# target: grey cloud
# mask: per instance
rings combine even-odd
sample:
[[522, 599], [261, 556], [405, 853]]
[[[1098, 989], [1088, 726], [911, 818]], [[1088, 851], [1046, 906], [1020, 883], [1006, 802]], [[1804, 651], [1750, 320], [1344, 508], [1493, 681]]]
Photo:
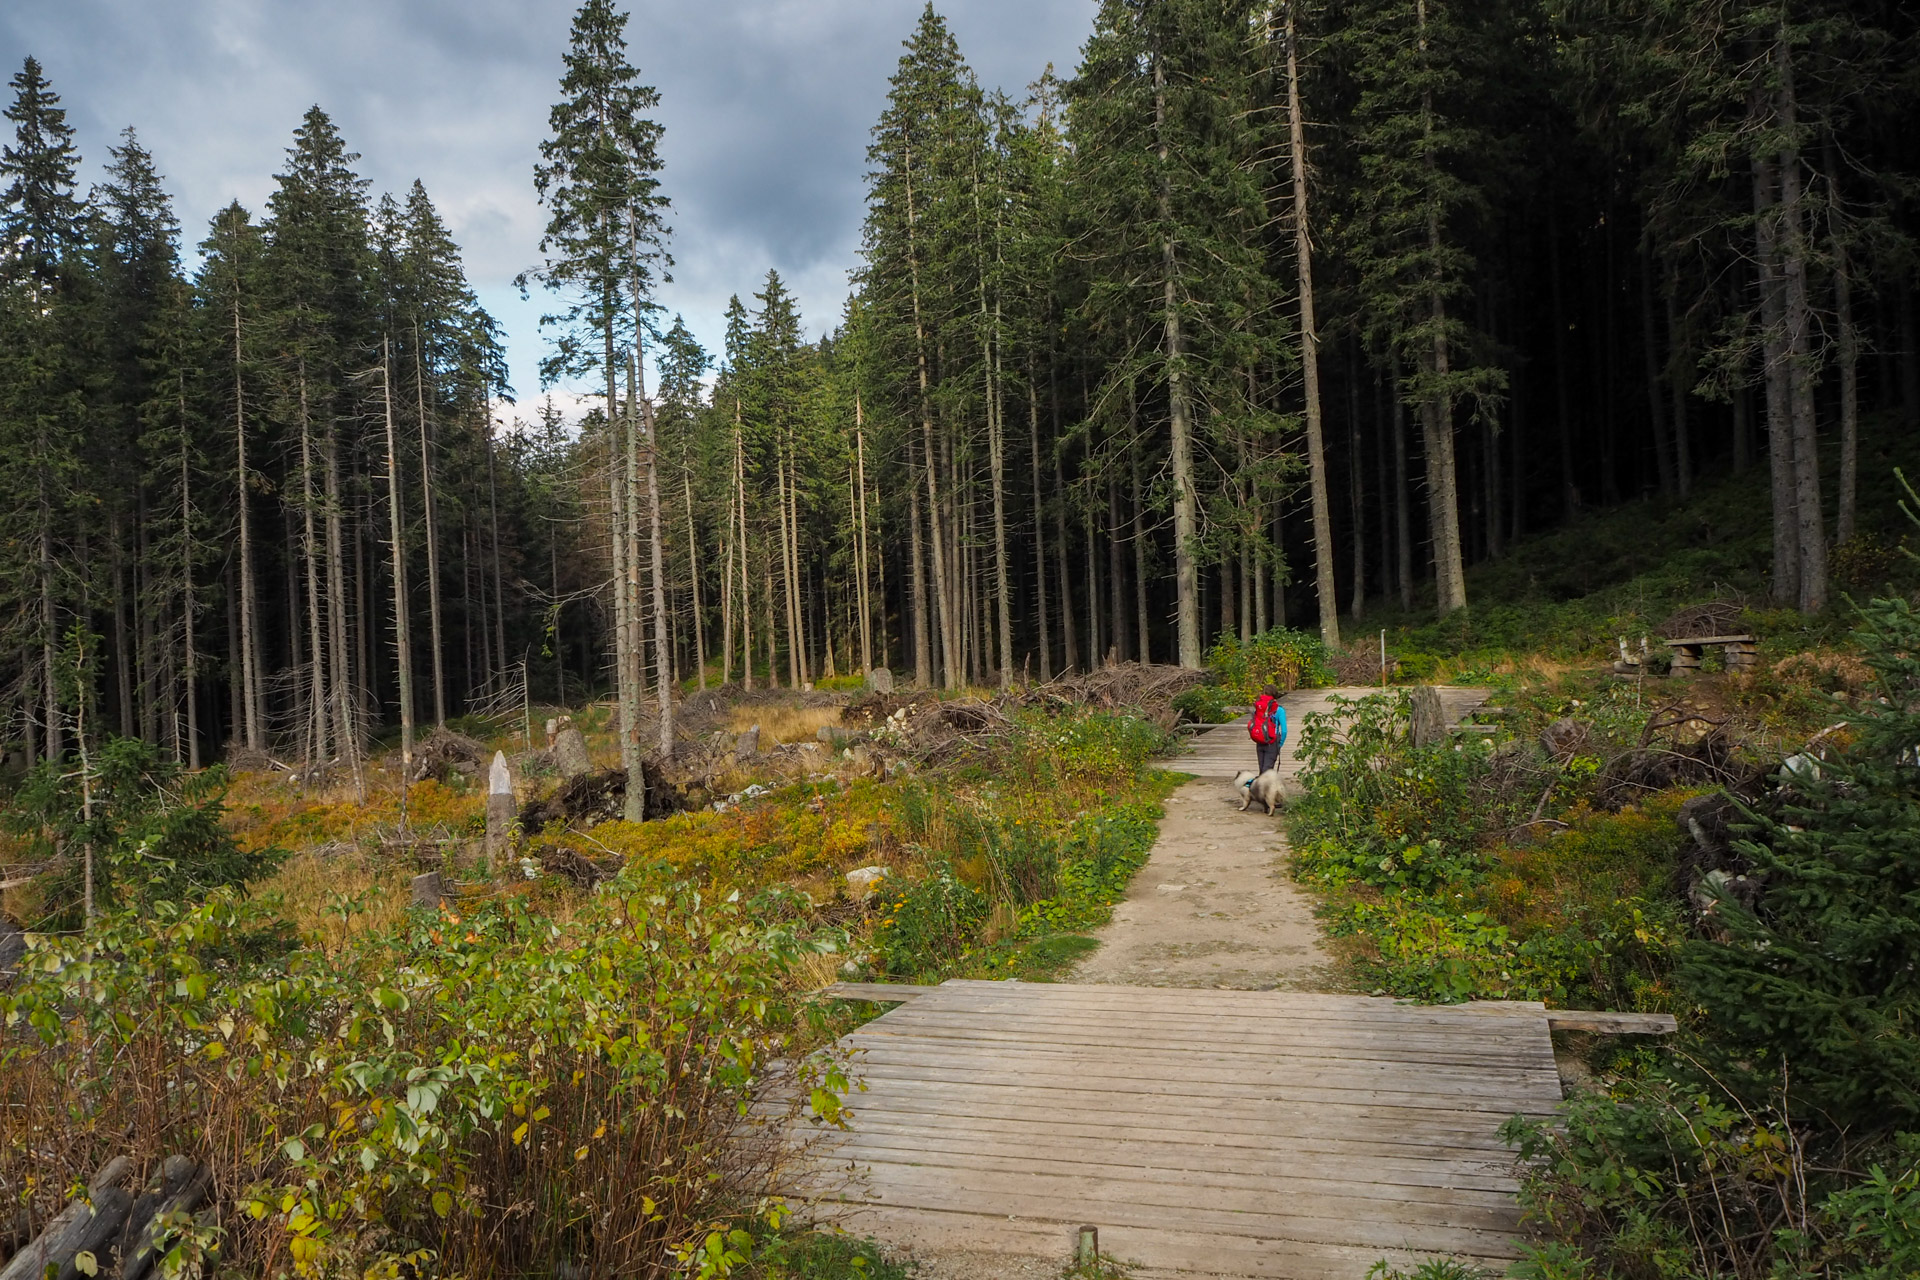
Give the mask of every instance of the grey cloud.
[[[461, 242], [475, 286], [507, 326], [515, 381], [524, 399], [535, 393], [540, 299], [521, 304], [507, 282], [535, 260], [543, 219], [530, 180], [556, 88], [574, 2], [561, 0], [14, 0], [0, 8], [0, 67], [9, 75], [29, 52], [42, 61], [78, 129], [90, 179], [118, 130], [133, 123], [167, 175], [190, 244], [198, 240], [211, 213], [233, 197], [259, 210], [301, 115], [315, 101], [332, 115], [377, 191], [402, 192], [417, 176], [426, 184]], [[728, 294], [749, 295], [773, 266], [791, 282], [816, 333], [837, 321], [857, 252], [867, 138], [901, 49], [921, 10], [919, 0], [732, 0], [726, 4], [633, 0], [628, 31], [632, 58], [662, 95], [663, 147], [677, 267], [660, 300], [717, 351]], [[1066, 72], [1091, 24], [1094, 0], [954, 0], [941, 6], [983, 84], [1019, 91], [1050, 61]]]

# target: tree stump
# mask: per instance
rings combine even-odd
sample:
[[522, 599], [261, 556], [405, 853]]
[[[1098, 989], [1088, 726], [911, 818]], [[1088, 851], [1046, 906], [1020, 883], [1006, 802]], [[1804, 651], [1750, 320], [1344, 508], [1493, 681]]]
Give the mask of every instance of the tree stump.
[[1420, 685], [1411, 691], [1409, 732], [1412, 745], [1417, 748], [1431, 746], [1444, 741], [1447, 736], [1445, 715], [1439, 694], [1430, 686]]
[[498, 861], [507, 851], [515, 816], [515, 807], [510, 770], [503, 752], [497, 751], [490, 767], [486, 820], [485, 856], [488, 873], [492, 873]]
[[556, 763], [563, 777], [569, 779], [591, 773], [593, 768], [583, 735], [570, 721], [563, 719], [563, 723], [555, 737], [553, 750]]

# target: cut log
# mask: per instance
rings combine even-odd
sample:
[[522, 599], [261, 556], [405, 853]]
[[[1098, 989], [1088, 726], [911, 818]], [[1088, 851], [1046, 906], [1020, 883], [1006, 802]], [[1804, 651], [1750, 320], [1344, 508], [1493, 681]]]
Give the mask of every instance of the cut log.
[[[51, 1267], [57, 1276], [67, 1276], [73, 1259], [82, 1251], [94, 1252], [97, 1259], [107, 1243], [116, 1238], [131, 1207], [133, 1198], [118, 1185], [133, 1171], [130, 1159], [120, 1155], [101, 1168], [90, 1182], [89, 1197], [76, 1197], [29, 1243], [0, 1268], [0, 1280], [40, 1280]], [[105, 1259], [100, 1259], [100, 1271], [106, 1271]]]
[[175, 1155], [163, 1162], [159, 1173], [149, 1182], [146, 1192], [135, 1202], [127, 1218], [119, 1246], [120, 1280], [144, 1280], [154, 1266], [158, 1252], [155, 1247], [155, 1224], [166, 1222], [178, 1213], [192, 1214], [208, 1196], [212, 1185], [210, 1171], [189, 1158]]

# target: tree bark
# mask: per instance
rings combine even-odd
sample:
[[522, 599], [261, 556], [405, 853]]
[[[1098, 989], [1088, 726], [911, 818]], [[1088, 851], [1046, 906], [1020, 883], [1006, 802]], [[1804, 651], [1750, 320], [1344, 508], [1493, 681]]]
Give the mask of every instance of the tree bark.
[[382, 347], [383, 403], [387, 452], [387, 477], [389, 493], [389, 524], [394, 620], [394, 637], [401, 732], [401, 827], [405, 831], [405, 790], [412, 777], [414, 722], [409, 605], [405, 556], [402, 478], [400, 474], [392, 394], [390, 341], [383, 335]]
[[[1444, 299], [1437, 277], [1430, 302], [1433, 330], [1431, 359], [1436, 389], [1424, 405], [1425, 446], [1436, 580], [1437, 611], [1443, 617], [1466, 606], [1451, 401], [1443, 388], [1450, 371], [1450, 353], [1446, 333], [1447, 317]], [[1429, 197], [1427, 230], [1430, 248], [1438, 258], [1441, 252], [1440, 212], [1437, 202]], [[1427, 140], [1427, 165], [1432, 168], [1433, 110], [1430, 91], [1423, 96], [1423, 126]], [[1418, 44], [1423, 57], [1426, 52], [1426, 0], [1417, 0]]]
[[1318, 363], [1319, 343], [1314, 306], [1306, 149], [1299, 83], [1295, 5], [1289, 2], [1286, 21], [1290, 166], [1294, 220], [1294, 241], [1299, 298], [1299, 319], [1315, 561], [1316, 589], [1322, 642], [1330, 649], [1340, 648], [1340, 629]]
[[1829, 189], [1830, 248], [1832, 263], [1840, 403], [1840, 446], [1835, 545], [1845, 544], [1854, 536], [1857, 510], [1859, 400], [1858, 379], [1859, 345], [1852, 304], [1850, 255], [1842, 231], [1843, 212], [1839, 187], [1840, 171], [1829, 140], [1826, 166]]
[[[427, 406], [425, 367], [422, 352], [423, 335], [416, 316], [414, 324], [413, 358], [415, 367], [416, 409], [422, 472], [423, 529], [427, 561], [428, 596], [435, 725], [444, 728], [447, 717], [443, 649], [443, 617], [440, 587], [439, 547], [431, 443], [431, 423]], [[608, 412], [610, 440], [614, 400], [613, 379], [609, 373]]]
[[1197, 562], [1194, 544], [1197, 536], [1197, 497], [1194, 486], [1191, 437], [1191, 409], [1185, 374], [1186, 354], [1178, 296], [1178, 257], [1172, 229], [1170, 150], [1167, 137], [1165, 64], [1156, 47], [1153, 57], [1154, 105], [1158, 163], [1158, 213], [1161, 226], [1161, 253], [1165, 361], [1169, 403], [1171, 446], [1170, 470], [1174, 488], [1175, 582], [1177, 609], [1177, 659], [1180, 666], [1196, 669], [1201, 665]]
[[1044, 498], [1041, 479], [1038, 389], [1033, 360], [1029, 354], [1027, 366], [1030, 459], [1034, 537], [1037, 640], [1041, 683], [1051, 682], [1052, 677], [1049, 606], [1047, 587], [1047, 564]]
[[1787, 365], [1793, 434], [1795, 494], [1800, 571], [1798, 601], [1801, 611], [1811, 614], [1825, 607], [1827, 596], [1827, 558], [1818, 461], [1814, 391], [1817, 357], [1812, 348], [1812, 314], [1808, 285], [1808, 251], [1805, 213], [1802, 202], [1803, 174], [1796, 134], [1796, 108], [1792, 55], [1783, 29], [1775, 42], [1780, 126], [1785, 140], [1780, 157], [1781, 210], [1783, 229], [1781, 262]]
[[1675, 496], [1678, 491], [1673, 443], [1665, 410], [1665, 391], [1661, 384], [1661, 364], [1653, 301], [1654, 256], [1650, 245], [1643, 240], [1641, 247], [1641, 280], [1640, 301], [1643, 347], [1643, 363], [1647, 401], [1655, 451], [1658, 481], [1661, 494], [1667, 497]]
[[1778, 185], [1776, 160], [1763, 152], [1752, 159], [1752, 178], [1755, 219], [1756, 260], [1763, 340], [1764, 380], [1772, 510], [1773, 577], [1771, 598], [1777, 606], [1790, 607], [1800, 599], [1800, 570], [1796, 492], [1784, 333], [1784, 310], [1777, 227]]

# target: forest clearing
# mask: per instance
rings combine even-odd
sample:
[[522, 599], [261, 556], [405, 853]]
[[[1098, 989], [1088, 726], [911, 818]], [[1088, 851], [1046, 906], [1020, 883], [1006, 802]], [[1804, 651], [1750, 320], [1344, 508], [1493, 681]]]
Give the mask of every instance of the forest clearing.
[[[1919, 16], [1895, 4], [1100, 0], [1074, 15], [1076, 54], [993, 86], [964, 52], [1030, 33], [982, 0], [891, 11], [836, 114], [693, 55], [715, 29], [816, 80], [818, 6], [508, 6], [471, 30], [440, 14], [369, 15], [410, 64], [392, 99], [337, 76], [362, 56], [279, 0], [249, 0], [304, 104], [309, 71], [341, 101], [287, 114], [267, 165], [208, 160], [221, 129], [177, 123], [199, 51], [150, 59], [153, 130], [96, 135], [116, 63], [96, 32], [31, 0], [34, 23], [0, 12], [10, 83], [0, 170], [0, 1280], [164, 1277], [1220, 1280], [1895, 1280], [1920, 1266], [1920, 326]], [[509, 198], [473, 172], [435, 188], [394, 174], [513, 118]], [[239, 139], [281, 90], [250, 71], [201, 77]], [[724, 140], [707, 115], [841, 183], [839, 203]], [[420, 88], [477, 79], [498, 107], [462, 120]], [[685, 111], [660, 87], [727, 82], [729, 111]], [[246, 43], [232, 15], [187, 4], [224, 59]]]

